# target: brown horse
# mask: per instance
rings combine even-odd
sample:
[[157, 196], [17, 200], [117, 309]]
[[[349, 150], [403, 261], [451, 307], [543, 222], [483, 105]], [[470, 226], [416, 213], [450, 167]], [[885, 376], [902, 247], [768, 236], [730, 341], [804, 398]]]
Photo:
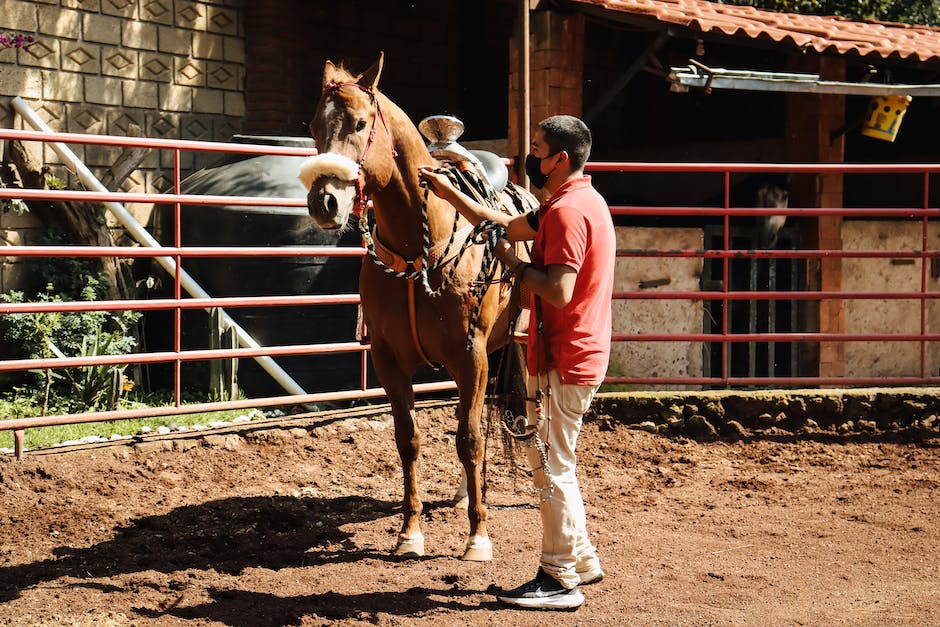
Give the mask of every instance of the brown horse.
[[374, 228], [368, 233], [360, 219], [367, 245], [376, 252], [364, 258], [360, 276], [361, 303], [375, 370], [392, 406], [396, 444], [404, 471], [403, 522], [394, 555], [412, 557], [424, 555], [424, 539], [419, 522], [423, 507], [418, 491], [417, 459], [420, 451], [420, 433], [415, 421], [412, 375], [423, 362], [441, 364], [456, 382], [459, 396], [456, 450], [466, 475], [470, 534], [462, 559], [480, 561], [493, 558], [482, 497], [481, 468], [484, 446], [481, 422], [488, 371], [488, 354], [508, 341], [510, 289], [504, 284], [494, 284], [474, 297], [475, 282], [485, 255], [480, 246], [468, 246], [462, 254], [455, 254], [472, 228], [453, 208], [419, 186], [418, 166], [436, 165], [416, 127], [404, 112], [377, 89], [383, 66], [382, 55], [370, 69], [356, 77], [327, 60], [324, 70], [321, 95], [310, 129], [320, 153], [306, 162], [300, 176], [309, 190], [307, 201], [310, 215], [322, 229], [345, 229], [352, 213], [365, 214], [367, 198], [374, 207]]

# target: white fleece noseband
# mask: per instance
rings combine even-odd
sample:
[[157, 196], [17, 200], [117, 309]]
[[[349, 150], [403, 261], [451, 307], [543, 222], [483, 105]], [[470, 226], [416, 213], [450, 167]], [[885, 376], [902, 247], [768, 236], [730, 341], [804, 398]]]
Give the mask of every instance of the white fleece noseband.
[[314, 181], [323, 176], [329, 176], [340, 180], [352, 182], [359, 179], [359, 165], [351, 159], [339, 154], [328, 152], [309, 157], [300, 165], [299, 179], [308, 191], [312, 188]]

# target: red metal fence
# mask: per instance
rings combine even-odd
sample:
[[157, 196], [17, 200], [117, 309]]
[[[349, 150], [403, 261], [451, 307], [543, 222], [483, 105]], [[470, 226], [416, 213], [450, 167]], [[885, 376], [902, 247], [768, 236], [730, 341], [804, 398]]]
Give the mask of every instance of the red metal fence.
[[[684, 342], [711, 346], [722, 355], [707, 375], [608, 377], [608, 384], [705, 386], [926, 385], [940, 382], [928, 372], [927, 344], [940, 340], [940, 333], [929, 332], [927, 302], [939, 296], [928, 288], [929, 265], [940, 253], [928, 243], [929, 219], [940, 217], [940, 210], [929, 206], [930, 175], [940, 172], [939, 165], [708, 164], [681, 163], [591, 163], [590, 173], [720, 173], [724, 178], [724, 207], [612, 206], [612, 213], [619, 218], [692, 216], [717, 219], [723, 234], [723, 246], [676, 250], [658, 249], [618, 250], [619, 258], [700, 258], [710, 263], [720, 263], [720, 289], [673, 291], [636, 290], [614, 293], [614, 299], [717, 303], [725, 313], [734, 301], [803, 302], [904, 299], [919, 302], [919, 333], [735, 332], [725, 314], [714, 333], [615, 333], [614, 342]], [[364, 248], [307, 247], [183, 247], [180, 241], [181, 205], [306, 207], [305, 199], [186, 195], [181, 193], [180, 154], [185, 151], [302, 156], [315, 152], [305, 148], [101, 136], [0, 129], [0, 139], [149, 148], [174, 153], [174, 192], [165, 194], [94, 191], [0, 189], [0, 199], [152, 203], [173, 204], [175, 244], [160, 247], [6, 246], [3, 254], [7, 258], [81, 257], [154, 258], [173, 261], [173, 296], [169, 298], [115, 301], [0, 303], [0, 314], [47, 312], [168, 310], [174, 313], [173, 350], [117, 356], [75, 357], [48, 359], [0, 359], [0, 372], [103, 365], [170, 363], [174, 369], [174, 406], [1, 420], [0, 430], [13, 430], [19, 446], [25, 428], [105, 420], [150, 417], [217, 410], [295, 405], [383, 396], [381, 388], [368, 380], [366, 364], [369, 347], [354, 340], [336, 343], [264, 347], [251, 344], [234, 349], [183, 350], [180, 343], [182, 311], [193, 309], [358, 304], [358, 294], [231, 297], [184, 297], [184, 260], [205, 257], [300, 257], [363, 256]], [[182, 404], [180, 373], [182, 363], [225, 358], [263, 358], [348, 353], [361, 355], [361, 375], [356, 389], [308, 395], [286, 384], [287, 395], [210, 403]], [[864, 209], [820, 208], [762, 209], [730, 206], [731, 174], [752, 172], [872, 174], [915, 174], [922, 177], [922, 206], [915, 208], [887, 208]], [[735, 343], [820, 343], [913, 342], [920, 346], [920, 372], [903, 376], [873, 377], [779, 376], [736, 376], [729, 368], [728, 355]], [[770, 214], [806, 217], [843, 216], [916, 220], [921, 226], [921, 246], [907, 250], [731, 249], [730, 227], [732, 219]], [[920, 290], [913, 291], [821, 291], [788, 290], [742, 291], [730, 289], [729, 270], [733, 261], [744, 259], [846, 259], [850, 258], [919, 259]], [[416, 393], [454, 390], [452, 382], [416, 384]]]

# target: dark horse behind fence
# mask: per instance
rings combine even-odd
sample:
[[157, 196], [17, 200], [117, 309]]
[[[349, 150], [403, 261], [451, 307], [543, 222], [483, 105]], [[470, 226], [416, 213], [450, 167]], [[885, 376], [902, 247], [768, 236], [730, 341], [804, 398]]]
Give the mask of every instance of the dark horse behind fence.
[[[301, 178], [308, 189], [308, 212], [322, 229], [343, 230], [354, 214], [359, 214], [359, 225], [369, 254], [364, 258], [360, 276], [361, 305], [375, 371], [389, 399], [394, 417], [396, 446], [404, 469], [403, 522], [394, 552], [398, 556], [423, 556], [424, 539], [419, 522], [423, 507], [418, 492], [417, 462], [421, 437], [415, 419], [412, 377], [421, 363], [441, 364], [456, 382], [459, 397], [456, 448], [466, 476], [470, 533], [463, 560], [490, 560], [492, 553], [482, 496], [483, 433], [481, 424], [488, 373], [488, 354], [507, 344], [511, 318], [511, 290], [505, 282], [479, 279], [491, 268], [488, 280], [503, 275], [486, 246], [472, 245], [481, 234], [455, 212], [454, 208], [419, 185], [418, 166], [437, 166], [416, 127], [399, 107], [378, 90], [384, 57], [358, 77], [327, 60], [324, 70], [321, 95], [310, 129], [320, 153], [303, 164]], [[502, 199], [520, 210], [532, 208], [532, 197], [510, 185]], [[368, 199], [374, 208], [374, 226], [369, 228], [366, 218]]]

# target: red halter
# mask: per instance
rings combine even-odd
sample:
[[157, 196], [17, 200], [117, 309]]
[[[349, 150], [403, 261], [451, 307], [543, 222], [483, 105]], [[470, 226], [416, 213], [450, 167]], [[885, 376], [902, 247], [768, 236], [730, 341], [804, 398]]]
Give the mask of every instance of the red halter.
[[362, 167], [368, 153], [371, 148], [375, 138], [377, 129], [377, 120], [381, 120], [382, 124], [385, 128], [390, 140], [392, 157], [397, 158], [398, 154], [394, 147], [394, 143], [391, 131], [385, 119], [374, 90], [370, 87], [351, 82], [335, 82], [331, 81], [325, 86], [324, 91], [334, 92], [345, 86], [354, 87], [362, 91], [368, 95], [376, 111], [365, 148], [358, 162], [359, 169], [356, 180], [357, 196], [357, 202], [354, 213], [362, 218], [365, 214], [368, 198], [364, 191], [364, 179]]

